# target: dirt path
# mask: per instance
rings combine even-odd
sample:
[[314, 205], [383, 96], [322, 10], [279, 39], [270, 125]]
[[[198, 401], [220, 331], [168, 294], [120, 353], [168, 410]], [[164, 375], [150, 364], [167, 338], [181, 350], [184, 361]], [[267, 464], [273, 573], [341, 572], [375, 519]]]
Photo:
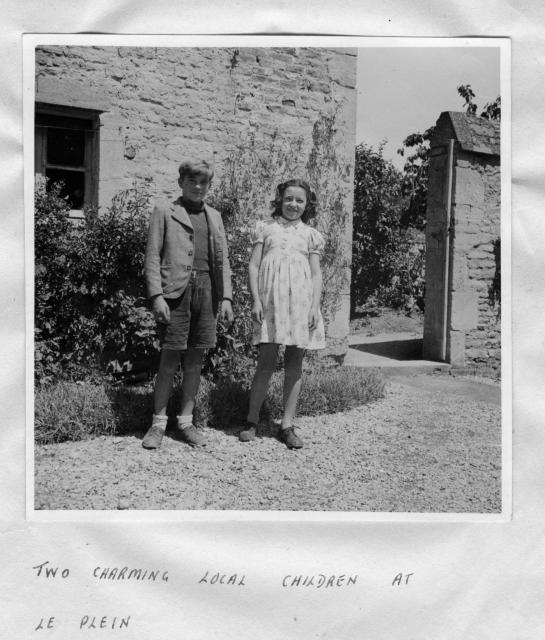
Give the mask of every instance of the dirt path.
[[499, 384], [489, 381], [483, 381], [473, 377], [451, 376], [448, 372], [431, 374], [403, 375], [396, 372], [389, 375], [385, 369], [384, 373], [390, 380], [417, 390], [448, 394], [468, 401], [481, 402], [501, 407], [501, 389]]
[[233, 433], [207, 429], [208, 447], [198, 451], [167, 437], [160, 451], [144, 451], [137, 437], [102, 437], [89, 441], [36, 447], [35, 507], [41, 509], [171, 509], [455, 512], [491, 513], [501, 511], [501, 428], [498, 386], [490, 385], [476, 393], [475, 382], [443, 376], [414, 376], [413, 378], [390, 377], [385, 399], [347, 412], [297, 420], [306, 447], [299, 451], [289, 451], [271, 434], [249, 443], [240, 443]]

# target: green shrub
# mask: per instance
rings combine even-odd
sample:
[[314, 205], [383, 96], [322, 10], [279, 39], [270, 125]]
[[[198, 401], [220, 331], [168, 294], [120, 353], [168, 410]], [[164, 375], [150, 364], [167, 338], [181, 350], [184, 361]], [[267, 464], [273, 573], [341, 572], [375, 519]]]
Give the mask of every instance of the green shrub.
[[[146, 188], [136, 186], [117, 195], [106, 211], [87, 210], [80, 222], [70, 221], [67, 201], [61, 196], [62, 186], [37, 182], [35, 193], [35, 378], [37, 384], [46, 384], [58, 379], [79, 380], [105, 373], [116, 376], [150, 370], [156, 362], [159, 346], [154, 322], [145, 298], [143, 271], [150, 199]], [[312, 140], [273, 134], [266, 141], [250, 134], [230, 149], [219, 180], [213, 183], [208, 202], [223, 213], [233, 274], [235, 323], [227, 330], [219, 326], [217, 348], [207, 354], [204, 373], [210, 379], [240, 379], [240, 362], [255, 367], [256, 351], [252, 346], [251, 298], [248, 286], [248, 264], [251, 250], [249, 234], [257, 219], [270, 213], [270, 201], [279, 182], [295, 176], [307, 178], [318, 194], [319, 213], [316, 224], [327, 240], [323, 260], [324, 291], [322, 309], [326, 322], [335, 312], [342, 289], [346, 287], [348, 263], [343, 245], [345, 237], [337, 232], [346, 222], [348, 215], [344, 205], [342, 183], [350, 178], [350, 166], [341, 166], [337, 158], [336, 114], [320, 116], [314, 125]]]
[[[38, 444], [82, 440], [101, 435], [143, 434], [151, 423], [153, 402], [151, 385], [137, 388], [99, 384], [76, 383], [61, 381], [45, 387], [37, 387], [35, 397], [35, 439]], [[298, 415], [313, 416], [344, 411], [384, 397], [384, 380], [377, 371], [353, 368], [316, 366], [305, 372], [299, 404]], [[247, 415], [249, 392], [253, 370], [249, 369], [247, 374], [239, 379], [223, 378], [216, 383], [209, 379], [203, 379], [198, 393], [195, 414], [196, 424], [221, 429], [239, 426]], [[283, 373], [279, 371], [274, 374], [262, 414], [264, 420], [281, 418]], [[169, 405], [169, 415], [173, 416], [179, 409], [179, 380]]]
[[[330, 368], [320, 368], [304, 373], [302, 387], [298, 405], [298, 414], [304, 416], [314, 416], [342, 412], [368, 403], [383, 397], [385, 384], [381, 374], [376, 371], [351, 367], [332, 367]], [[272, 416], [276, 418], [280, 417], [282, 412], [282, 392], [283, 376], [277, 373], [273, 378], [267, 399], [268, 408]]]
[[145, 394], [126, 388], [117, 388], [102, 384], [92, 384], [61, 381], [50, 385], [36, 388], [34, 425], [36, 442], [42, 444], [57, 442], [82, 440], [101, 435], [111, 435], [145, 430], [151, 419], [152, 404], [149, 397], [149, 392]]
[[[385, 381], [378, 370], [352, 367], [328, 366], [318, 361], [313, 363], [304, 371], [301, 392], [298, 404], [298, 416], [314, 416], [341, 412], [376, 400], [384, 396]], [[220, 428], [241, 424], [247, 416], [250, 390], [254, 369], [246, 365], [245, 370], [237, 377], [228, 376], [221, 378], [216, 382], [208, 381], [201, 385], [197, 400], [195, 418], [199, 424]], [[262, 420], [280, 419], [284, 407], [282, 406], [284, 373], [281, 369], [273, 374], [261, 414]]]
[[405, 310], [409, 314], [417, 308], [423, 310], [425, 280], [424, 276], [425, 266], [425, 245], [421, 233], [409, 228], [399, 230], [397, 247], [391, 255], [391, 271], [389, 281], [378, 286], [374, 298], [379, 304], [395, 309]]
[[195, 418], [197, 424], [220, 429], [241, 425], [247, 416], [250, 384], [250, 380], [239, 380], [229, 377], [221, 378], [217, 383], [209, 382], [202, 390], [197, 400]]
[[394, 308], [402, 308], [409, 312], [416, 306], [422, 308], [424, 291], [424, 244], [423, 233], [402, 223], [408, 200], [404, 195], [402, 174], [388, 161], [383, 158], [383, 145], [376, 150], [365, 144], [356, 146], [352, 263], [351, 298], [352, 310], [371, 301]]
[[142, 363], [145, 367], [159, 353], [155, 325], [144, 295], [143, 264], [148, 225], [149, 195], [136, 186], [115, 196], [109, 208], [99, 215], [96, 210], [87, 210], [81, 221], [70, 221], [67, 201], [61, 197], [61, 185], [38, 182], [35, 192], [35, 378], [37, 383], [47, 383], [59, 378], [75, 379], [88, 377], [90, 371], [99, 370], [117, 374], [133, 370]]
[[34, 237], [35, 261], [35, 327], [34, 331], [35, 351], [35, 376], [37, 381], [49, 381], [61, 374], [62, 370], [61, 356], [62, 336], [58, 328], [59, 323], [58, 314], [60, 302], [58, 293], [64, 287], [66, 258], [72, 232], [72, 228], [69, 218], [69, 204], [60, 195], [61, 185], [51, 185], [47, 190], [45, 180], [36, 183], [35, 198], [35, 214]]

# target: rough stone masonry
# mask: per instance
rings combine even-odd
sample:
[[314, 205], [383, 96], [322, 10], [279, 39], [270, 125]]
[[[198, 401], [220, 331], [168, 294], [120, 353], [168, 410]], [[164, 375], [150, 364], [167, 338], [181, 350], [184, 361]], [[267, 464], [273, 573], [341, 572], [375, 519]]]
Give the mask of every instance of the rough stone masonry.
[[[500, 130], [499, 123], [456, 112], [444, 112], [439, 118], [431, 144], [426, 235], [426, 288], [424, 340], [424, 356], [433, 359], [444, 360], [458, 366], [483, 366], [498, 369], [501, 361], [500, 280], [500, 233], [501, 211]], [[449, 144], [452, 139], [451, 168], [449, 173]]]
[[[93, 181], [97, 205], [106, 207], [115, 193], [131, 186], [135, 180], [151, 184], [156, 196], [168, 196], [176, 190], [176, 169], [181, 156], [201, 155], [214, 157], [218, 175], [227, 161], [234, 145], [252, 134], [266, 149], [272, 139], [302, 137], [300, 172], [302, 176], [313, 142], [313, 127], [321, 117], [335, 113], [334, 148], [337, 156], [326, 179], [339, 190], [346, 215], [337, 231], [344, 237], [343, 268], [349, 276], [352, 217], [356, 90], [356, 51], [351, 49], [299, 48], [194, 48], [47, 46], [36, 49], [36, 112], [95, 114], [99, 129]], [[340, 307], [329, 322], [327, 330], [329, 350], [340, 355], [346, 351], [349, 317], [349, 280], [347, 276]]]

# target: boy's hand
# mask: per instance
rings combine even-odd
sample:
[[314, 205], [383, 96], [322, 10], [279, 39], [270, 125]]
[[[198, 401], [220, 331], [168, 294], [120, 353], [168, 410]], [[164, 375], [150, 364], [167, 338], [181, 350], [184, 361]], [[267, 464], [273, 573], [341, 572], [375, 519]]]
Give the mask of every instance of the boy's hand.
[[318, 324], [319, 314], [319, 310], [312, 306], [309, 312], [308, 320], [309, 330], [311, 331], [317, 328]]
[[252, 310], [252, 319], [260, 324], [263, 322], [263, 308], [261, 302], [258, 300], [253, 303]]
[[220, 313], [220, 317], [221, 321], [225, 323], [229, 327], [232, 323], [234, 319], [234, 314], [232, 309], [232, 305], [230, 300], [223, 300], [221, 303]]
[[170, 309], [168, 305], [163, 296], [159, 295], [153, 299], [153, 304], [152, 308], [155, 319], [157, 322], [167, 324], [170, 322]]

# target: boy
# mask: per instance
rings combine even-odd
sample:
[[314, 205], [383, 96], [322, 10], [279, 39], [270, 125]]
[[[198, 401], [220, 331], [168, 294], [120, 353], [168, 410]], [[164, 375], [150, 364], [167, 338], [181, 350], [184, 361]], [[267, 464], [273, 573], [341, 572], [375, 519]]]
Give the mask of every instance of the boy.
[[193, 411], [200, 380], [204, 351], [216, 345], [216, 317], [219, 307], [221, 319], [229, 324], [233, 321], [231, 277], [225, 233], [220, 213], [203, 203], [213, 176], [213, 169], [205, 159], [180, 163], [178, 183], [183, 194], [174, 201], [157, 204], [154, 208], [150, 222], [144, 267], [148, 295], [152, 300], [154, 317], [159, 324], [161, 347], [160, 363], [154, 390], [154, 412], [152, 424], [141, 443], [144, 448], [155, 449], [160, 447], [167, 423], [166, 409], [175, 373], [183, 351], [183, 372], [181, 412], [177, 418], [179, 435], [191, 446], [203, 446], [206, 440], [193, 424]]

